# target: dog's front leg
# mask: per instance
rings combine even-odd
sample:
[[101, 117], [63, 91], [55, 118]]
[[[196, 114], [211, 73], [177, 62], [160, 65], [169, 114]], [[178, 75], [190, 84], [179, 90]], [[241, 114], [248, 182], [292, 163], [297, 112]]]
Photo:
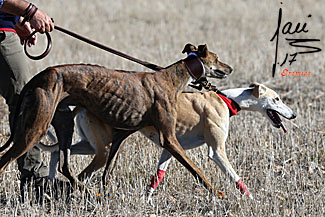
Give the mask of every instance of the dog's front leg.
[[203, 173], [186, 154], [184, 150], [177, 140], [176, 135], [176, 110], [171, 101], [166, 101], [166, 97], [157, 97], [160, 101], [156, 105], [156, 110], [157, 112], [153, 114], [153, 118], [154, 126], [159, 136], [159, 141], [160, 145], [164, 148], [182, 164], [186, 168], [190, 171], [193, 176], [207, 188], [211, 192], [215, 193], [214, 189]]
[[212, 121], [207, 121], [207, 125], [209, 125], [210, 126], [206, 127], [205, 136], [206, 143], [208, 144], [209, 150], [209, 156], [220, 168], [223, 172], [231, 178], [231, 180], [235, 182], [236, 184], [237, 189], [239, 189], [242, 194], [246, 194], [248, 196], [252, 199], [253, 198], [251, 194], [244, 183], [237, 174], [231, 165], [227, 157], [225, 150], [225, 144], [227, 136], [222, 129], [218, 126], [211, 120]]
[[209, 157], [220, 167], [223, 172], [231, 177], [231, 180], [236, 182], [236, 188], [240, 190], [241, 194], [246, 194], [249, 198], [253, 199], [252, 195], [247, 188], [247, 187], [234, 170], [230, 164], [225, 152], [222, 150], [213, 150], [210, 146], [209, 148]]

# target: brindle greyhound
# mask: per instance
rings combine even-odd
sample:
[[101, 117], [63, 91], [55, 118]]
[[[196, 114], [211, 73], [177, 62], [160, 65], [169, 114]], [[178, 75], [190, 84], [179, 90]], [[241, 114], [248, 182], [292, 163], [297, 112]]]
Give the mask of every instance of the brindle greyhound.
[[[69, 156], [69, 149], [71, 144], [73, 128], [73, 116], [67, 105], [80, 105], [96, 115], [96, 117], [111, 125], [114, 129], [114, 136], [113, 145], [122, 141], [130, 134], [146, 126], [154, 126], [159, 135], [160, 145], [167, 150], [195, 176], [207, 188], [213, 192], [213, 188], [202, 172], [187, 156], [177, 140], [175, 135], [176, 117], [176, 101], [191, 76], [196, 79], [202, 76], [204, 70], [207, 77], [224, 78], [232, 72], [232, 68], [226, 64], [219, 61], [217, 55], [209, 51], [206, 45], [201, 45], [197, 48], [191, 44], [187, 44], [182, 52], [189, 56], [155, 73], [147, 73], [111, 70], [99, 66], [89, 65], [65, 65], [50, 67], [36, 75], [22, 90], [14, 120], [14, 130], [6, 143], [0, 150], [1, 152], [13, 142], [13, 146], [0, 158], [0, 173], [13, 161], [25, 153], [44, 136], [50, 124], [54, 126], [60, 145], [60, 156], [59, 171], [68, 178], [72, 185], [78, 183], [80, 187], [83, 187], [71, 173], [68, 166]], [[200, 74], [196, 76], [196, 72], [191, 70], [192, 60], [201, 63]]]

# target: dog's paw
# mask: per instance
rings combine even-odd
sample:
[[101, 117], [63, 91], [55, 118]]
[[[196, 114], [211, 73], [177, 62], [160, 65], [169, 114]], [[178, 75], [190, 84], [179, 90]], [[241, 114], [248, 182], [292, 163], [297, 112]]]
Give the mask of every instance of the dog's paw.
[[147, 204], [152, 205], [153, 205], [152, 198], [152, 197], [154, 190], [152, 187], [148, 187], [148, 189], [146, 191], [146, 200]]

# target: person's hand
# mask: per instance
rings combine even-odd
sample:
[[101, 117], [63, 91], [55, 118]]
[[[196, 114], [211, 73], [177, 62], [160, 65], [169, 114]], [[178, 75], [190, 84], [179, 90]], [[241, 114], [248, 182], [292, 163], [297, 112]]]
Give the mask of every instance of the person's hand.
[[48, 32], [52, 31], [54, 28], [54, 24], [49, 16], [44, 12], [39, 9], [37, 11], [30, 21], [31, 26], [37, 31], [41, 33]]
[[[23, 18], [21, 18], [19, 22], [15, 25], [15, 29], [20, 39], [21, 44], [23, 45], [27, 39], [30, 34], [35, 30], [33, 28], [32, 30], [30, 23], [28, 22], [26, 22], [22, 27], [21, 23]], [[30, 40], [29, 40], [27, 44], [30, 48], [33, 45], [35, 45], [37, 41], [37, 36], [35, 33]]]

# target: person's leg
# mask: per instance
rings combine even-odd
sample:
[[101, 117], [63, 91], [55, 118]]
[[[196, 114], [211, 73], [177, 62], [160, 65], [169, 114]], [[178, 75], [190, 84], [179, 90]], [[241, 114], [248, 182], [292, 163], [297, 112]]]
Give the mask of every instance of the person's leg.
[[20, 180], [20, 188], [22, 199], [23, 202], [24, 200], [24, 188], [26, 185], [28, 186], [32, 183], [34, 186], [36, 192], [36, 196], [37, 200], [42, 200], [43, 190], [44, 186], [47, 182], [48, 170], [47, 166], [42, 162], [42, 159], [40, 149], [35, 146], [32, 148], [25, 154], [21, 157], [17, 159], [18, 168], [21, 173]]
[[[19, 42], [18, 36], [11, 32], [0, 32], [0, 64], [1, 70], [0, 89], [0, 93], [5, 99], [9, 107], [9, 119], [10, 127], [11, 131], [13, 131], [12, 127], [13, 123], [13, 119], [19, 94], [23, 87], [33, 76], [33, 74], [29, 72], [27, 63], [25, 55]], [[37, 183], [42, 183], [41, 178], [48, 176], [48, 170], [42, 161], [40, 150], [36, 146], [30, 150], [24, 155], [17, 160], [18, 168], [21, 173], [21, 187], [25, 185], [29, 181], [33, 180]], [[21, 188], [22, 192], [24, 190]]]

